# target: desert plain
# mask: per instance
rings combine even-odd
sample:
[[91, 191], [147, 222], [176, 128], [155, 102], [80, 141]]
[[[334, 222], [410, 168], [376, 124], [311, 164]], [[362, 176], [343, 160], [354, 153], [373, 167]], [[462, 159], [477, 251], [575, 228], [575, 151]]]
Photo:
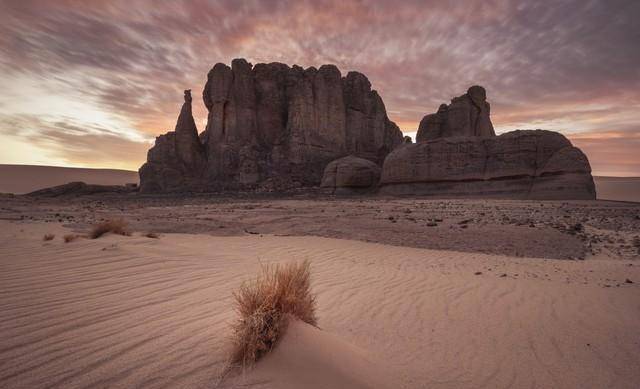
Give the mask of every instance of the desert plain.
[[[51, 198], [4, 195], [0, 202], [0, 386], [10, 388], [190, 387], [313, 388], [636, 388], [640, 379], [640, 213], [639, 203], [608, 201], [527, 201], [323, 196], [301, 192], [285, 197], [261, 195], [150, 196], [122, 194]], [[274, 351], [251, 368], [226, 374], [231, 323], [235, 320], [233, 294], [243, 282], [253, 279], [264, 264], [310, 260], [313, 291], [317, 298], [318, 328], [294, 321]], [[118, 217], [129, 222], [132, 236], [108, 234], [96, 240], [80, 237], [65, 244], [65, 234], [85, 235], [93, 224]], [[45, 234], [56, 235], [49, 241], [42, 240]]]
[[396, 1], [390, 0], [0, 1], [0, 389], [639, 389], [640, 385], [640, 52], [640, 0], [604, 1]]

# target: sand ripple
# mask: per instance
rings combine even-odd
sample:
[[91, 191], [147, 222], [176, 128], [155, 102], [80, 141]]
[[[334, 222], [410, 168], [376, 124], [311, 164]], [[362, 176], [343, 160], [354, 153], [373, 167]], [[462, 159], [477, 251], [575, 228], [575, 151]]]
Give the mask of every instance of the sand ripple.
[[[187, 387], [211, 387], [224, 364], [228, 326], [233, 317], [230, 292], [256, 273], [261, 263], [309, 258], [312, 263], [314, 288], [318, 293], [320, 328], [366, 352], [393, 374], [399, 388], [504, 388], [515, 387], [636, 388], [640, 378], [640, 266], [618, 261], [559, 261], [397, 247], [361, 242], [309, 237], [283, 237], [250, 235], [237, 237], [167, 234], [158, 239], [108, 236], [98, 240], [79, 240], [65, 245], [58, 236], [53, 242], [41, 242], [42, 233], [52, 231], [62, 237], [62, 227], [52, 225], [2, 222], [0, 236], [0, 387], [14, 388]], [[626, 277], [635, 280], [634, 284], [624, 283]]]

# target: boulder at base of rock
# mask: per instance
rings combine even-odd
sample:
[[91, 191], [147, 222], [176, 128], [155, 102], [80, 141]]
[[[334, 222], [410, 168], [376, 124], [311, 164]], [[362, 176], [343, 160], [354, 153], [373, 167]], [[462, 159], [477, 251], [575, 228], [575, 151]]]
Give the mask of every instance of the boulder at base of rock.
[[399, 147], [388, 156], [383, 164], [380, 192], [385, 194], [424, 195], [442, 197], [479, 197], [537, 199], [595, 199], [596, 194], [590, 166], [586, 156], [577, 148], [573, 147], [568, 139], [556, 132], [539, 130], [527, 131], [518, 130], [490, 138], [474, 137], [462, 137], [442, 138], [427, 142]]
[[325, 168], [321, 184], [322, 188], [330, 188], [337, 194], [343, 194], [354, 193], [372, 190], [376, 187], [379, 181], [381, 169], [374, 163], [368, 160], [351, 155], [330, 162]]

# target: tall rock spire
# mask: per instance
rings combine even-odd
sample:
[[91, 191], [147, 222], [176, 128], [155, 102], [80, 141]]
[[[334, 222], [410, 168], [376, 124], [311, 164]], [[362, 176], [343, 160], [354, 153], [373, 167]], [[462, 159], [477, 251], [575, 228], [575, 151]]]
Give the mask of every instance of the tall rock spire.
[[175, 130], [157, 137], [154, 146], [148, 151], [147, 162], [139, 169], [140, 179], [140, 190], [145, 193], [162, 192], [176, 192], [201, 191], [206, 188], [206, 183], [202, 180], [207, 164], [206, 152], [198, 137], [198, 131], [192, 113], [192, 99], [190, 90], [184, 90], [184, 102], [176, 124]]
[[200, 171], [206, 166], [206, 161], [204, 149], [198, 137], [198, 131], [192, 113], [192, 103], [191, 90], [184, 90], [184, 102], [175, 127], [175, 133], [176, 155], [185, 166], [187, 168], [195, 171]]

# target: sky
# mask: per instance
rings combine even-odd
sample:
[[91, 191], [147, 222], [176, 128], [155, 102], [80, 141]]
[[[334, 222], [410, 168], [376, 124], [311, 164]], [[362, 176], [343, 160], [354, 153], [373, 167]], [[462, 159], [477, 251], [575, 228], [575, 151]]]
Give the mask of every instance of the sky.
[[[182, 101], [182, 90], [191, 89], [199, 97], [209, 70], [217, 62], [229, 63], [240, 56], [251, 62], [279, 62], [317, 67], [329, 63], [336, 64], [345, 76], [351, 69], [364, 73], [383, 98], [389, 116], [408, 135], [414, 136], [420, 119], [476, 83], [487, 88], [494, 126], [499, 134], [516, 129], [547, 129], [561, 132], [588, 155], [595, 175], [640, 176], [640, 22], [640, 0], [604, 0], [360, 1], [338, 0], [316, 1], [225, 1], [185, 0], [69, 1], [0, 0], [0, 163], [137, 169], [144, 161], [155, 136], [173, 129]], [[205, 128], [206, 112], [201, 99], [194, 99], [194, 114], [200, 130]]]

